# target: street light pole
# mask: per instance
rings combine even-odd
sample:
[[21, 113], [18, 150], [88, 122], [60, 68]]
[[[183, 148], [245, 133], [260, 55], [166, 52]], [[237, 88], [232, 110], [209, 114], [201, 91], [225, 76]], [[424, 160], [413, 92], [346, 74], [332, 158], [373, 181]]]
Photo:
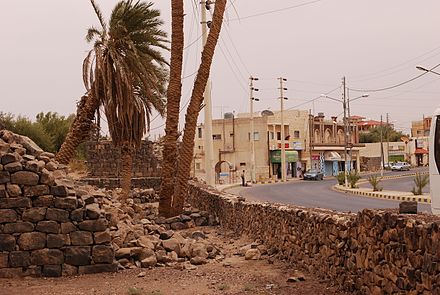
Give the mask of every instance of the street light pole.
[[[214, 152], [213, 149], [212, 126], [212, 114], [211, 91], [211, 82], [209, 78], [205, 87], [204, 96], [204, 126], [205, 132], [204, 136], [205, 156], [205, 172], [206, 178], [205, 180], [208, 185], [214, 185], [214, 162], [213, 156]], [[207, 39], [207, 34], [208, 24], [206, 20], [206, 8], [207, 1], [202, 0], [201, 5], [201, 14], [202, 36], [202, 43], [203, 47], [205, 46]]]
[[346, 82], [345, 77], [342, 78], [343, 94], [343, 111], [344, 131], [344, 164], [345, 168], [344, 171], [344, 175], [345, 187], [348, 187], [347, 162], [347, 142], [348, 138], [347, 129], [347, 114], [346, 108], [347, 110], [346, 101]]
[[283, 81], [287, 81], [287, 79], [285, 78], [279, 77], [281, 78], [278, 78], [280, 82], [280, 88], [279, 86], [280, 92], [280, 104], [281, 111], [280, 115], [281, 125], [281, 179], [283, 182], [286, 181], [286, 172], [285, 151], [285, 140], [284, 123], [284, 119], [283, 115], [284, 109], [284, 99], [288, 100], [287, 99], [284, 95], [284, 90], [288, 89], [283, 87]]
[[255, 81], [259, 79], [251, 76], [249, 79], [250, 79], [250, 132], [251, 152], [251, 179], [252, 183], [256, 183], [255, 160], [255, 138], [254, 133], [255, 133], [254, 129], [253, 112], [254, 114], [253, 107], [253, 102], [255, 101], [259, 101], [259, 99], [253, 97], [253, 91], [258, 91], [258, 89], [253, 87], [253, 81]]

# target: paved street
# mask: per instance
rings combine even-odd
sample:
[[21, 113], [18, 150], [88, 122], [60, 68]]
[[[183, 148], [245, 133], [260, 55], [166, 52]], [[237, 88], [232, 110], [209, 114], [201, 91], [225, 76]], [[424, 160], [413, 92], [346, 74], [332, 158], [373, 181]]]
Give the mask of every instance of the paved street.
[[[350, 211], [355, 212], [359, 211], [365, 208], [377, 209], [382, 208], [398, 208], [399, 202], [365, 197], [361, 197], [346, 193], [336, 192], [332, 188], [337, 181], [333, 178], [320, 181], [295, 181], [279, 184], [273, 184], [257, 185], [253, 187], [238, 190], [238, 193], [250, 200], [269, 201], [269, 202], [293, 204], [311, 208], [316, 207], [324, 208], [346, 212]], [[388, 182], [393, 184], [394, 189], [404, 191], [408, 183], [412, 181], [413, 177], [407, 177], [392, 180]], [[419, 211], [430, 212], [430, 206], [426, 204], [419, 204]]]

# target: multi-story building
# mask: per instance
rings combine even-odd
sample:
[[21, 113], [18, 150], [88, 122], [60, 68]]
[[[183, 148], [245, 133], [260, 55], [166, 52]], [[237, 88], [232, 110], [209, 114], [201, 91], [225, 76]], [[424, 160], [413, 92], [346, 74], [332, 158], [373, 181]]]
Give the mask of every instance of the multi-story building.
[[412, 121], [411, 124], [411, 135], [412, 137], [416, 137], [429, 136], [430, 131], [430, 127], [432, 119], [432, 117], [424, 117], [422, 120], [418, 121]]

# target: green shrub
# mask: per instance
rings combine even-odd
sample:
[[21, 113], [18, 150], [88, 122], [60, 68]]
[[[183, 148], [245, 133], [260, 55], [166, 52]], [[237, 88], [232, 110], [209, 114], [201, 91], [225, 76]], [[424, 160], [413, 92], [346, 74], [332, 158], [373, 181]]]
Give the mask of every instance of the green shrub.
[[425, 186], [429, 183], [429, 175], [427, 174], [423, 175], [420, 173], [416, 173], [416, 175], [414, 181], [414, 182], [416, 186], [410, 191], [415, 195], [422, 195], [423, 193], [422, 191]]
[[339, 185], [344, 185], [345, 181], [345, 174], [342, 170], [341, 172], [339, 172], [337, 176], [335, 176], [337, 180]]
[[350, 187], [352, 188], [356, 188], [357, 187], [356, 185], [360, 178], [362, 178], [358, 175], [357, 171], [352, 171], [348, 174], [347, 178], [348, 176], [348, 182], [350, 183]]
[[382, 178], [381, 178], [376, 175], [372, 175], [370, 176], [369, 176], [368, 180], [373, 189], [373, 191], [382, 191], [383, 187], [379, 187], [379, 183], [381, 182]]

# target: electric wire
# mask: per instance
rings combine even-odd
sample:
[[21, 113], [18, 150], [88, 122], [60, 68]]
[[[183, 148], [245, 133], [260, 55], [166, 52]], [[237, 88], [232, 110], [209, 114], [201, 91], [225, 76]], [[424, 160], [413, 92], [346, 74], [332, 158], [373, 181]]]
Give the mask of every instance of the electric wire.
[[[310, 99], [304, 102], [291, 107], [286, 109], [287, 110], [293, 109], [304, 105], [315, 101], [316, 100], [320, 98], [322, 98], [321, 94], [320, 96], [316, 97], [312, 99]], [[325, 93], [325, 95], [326, 95], [330, 94], [339, 89], [340, 89], [340, 86], [337, 87]]]

